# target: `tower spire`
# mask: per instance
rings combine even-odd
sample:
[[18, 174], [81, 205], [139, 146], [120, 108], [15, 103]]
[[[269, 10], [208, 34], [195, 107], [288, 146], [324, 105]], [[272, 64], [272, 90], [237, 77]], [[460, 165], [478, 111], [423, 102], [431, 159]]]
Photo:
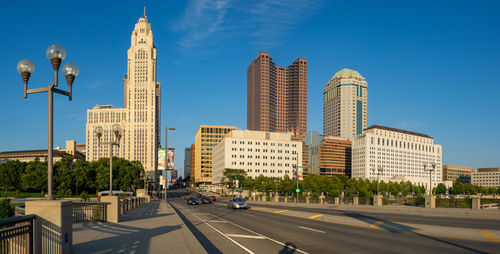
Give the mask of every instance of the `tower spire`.
[[144, 18], [147, 18], [146, 13], [146, 6], [144, 6]]

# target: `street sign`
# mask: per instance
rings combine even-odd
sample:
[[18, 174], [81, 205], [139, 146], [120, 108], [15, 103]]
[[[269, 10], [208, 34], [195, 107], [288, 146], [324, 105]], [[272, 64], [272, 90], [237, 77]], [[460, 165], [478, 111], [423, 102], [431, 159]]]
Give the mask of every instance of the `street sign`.
[[300, 189], [296, 189], [297, 194], [299, 191], [300, 193]]

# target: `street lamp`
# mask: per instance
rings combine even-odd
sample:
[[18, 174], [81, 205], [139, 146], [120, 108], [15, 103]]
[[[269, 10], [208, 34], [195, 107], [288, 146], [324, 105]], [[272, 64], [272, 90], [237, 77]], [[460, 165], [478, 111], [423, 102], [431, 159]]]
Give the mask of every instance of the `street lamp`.
[[379, 166], [378, 168], [372, 168], [372, 170], [375, 174], [375, 171], [377, 171], [377, 193], [378, 197], [380, 195], [379, 190], [379, 178], [381, 171], [382, 173], [384, 169], [383, 168]]
[[436, 163], [435, 162], [429, 163], [431, 164], [431, 168], [430, 166], [428, 170], [427, 167], [428, 163], [423, 162], [425, 163], [423, 163], [424, 169], [424, 171], [429, 171], [429, 181], [430, 179], [429, 188], [429, 196], [432, 196], [432, 172], [435, 171], [436, 165]]
[[168, 134], [168, 130], [176, 130], [176, 128], [172, 128], [166, 127], [165, 130], [165, 146], [166, 152], [165, 161], [166, 159], [165, 168], [165, 173], [164, 182], [165, 186], [164, 190], [165, 194], [165, 203], [167, 200], [167, 186], [168, 182], [167, 178], [168, 164], [168, 145], [167, 140]]
[[65, 91], [57, 88], [58, 84], [58, 74], [61, 62], [66, 56], [66, 51], [62, 45], [52, 44], [46, 51], [46, 55], [49, 61], [50, 60], [54, 70], [54, 80], [51, 84], [44, 88], [28, 89], [28, 82], [31, 75], [35, 69], [33, 62], [27, 59], [21, 60], [16, 67], [23, 80], [24, 84], [24, 99], [29, 94], [48, 92], [48, 153], [47, 157], [48, 169], [48, 194], [47, 199], [51, 200], [54, 199], [53, 194], [53, 189], [52, 185], [53, 179], [53, 94], [54, 92], [68, 97], [71, 102], [72, 98], [72, 87], [75, 77], [79, 74], [79, 70], [76, 64], [72, 63], [67, 63], [63, 65], [62, 69], [68, 85], [69, 91]]
[[[122, 134], [122, 129], [120, 125], [118, 124], [114, 124], [111, 129], [111, 131], [114, 135], [115, 137], [115, 141], [111, 141], [111, 136], [110, 138], [110, 142], [106, 143], [103, 143], [104, 145], [108, 144], [109, 146], [110, 167], [110, 175], [109, 190], [110, 188], [109, 196], [112, 196], [112, 182], [113, 176], [112, 172], [113, 156], [113, 145], [118, 146], [119, 148], [119, 144]], [[101, 126], [97, 126], [94, 130], [94, 134], [97, 136], [98, 140], [98, 146], [102, 145], [101, 144], [100, 140], [103, 133], [103, 129]]]

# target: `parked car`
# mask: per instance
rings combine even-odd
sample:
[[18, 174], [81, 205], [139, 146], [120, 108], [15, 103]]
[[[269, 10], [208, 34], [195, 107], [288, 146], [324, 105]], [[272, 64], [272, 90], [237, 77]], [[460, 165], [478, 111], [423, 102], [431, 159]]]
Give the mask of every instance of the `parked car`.
[[200, 201], [196, 198], [191, 198], [187, 199], [187, 204], [190, 205], [199, 205], [200, 203]]
[[215, 202], [216, 201], [216, 197], [214, 196], [210, 196], [210, 199]]
[[247, 205], [245, 200], [241, 198], [239, 198], [233, 197], [229, 202], [227, 206], [228, 209], [248, 209], [249, 207]]
[[203, 197], [202, 199], [202, 203], [205, 204], [212, 204], [212, 201], [210, 197]]

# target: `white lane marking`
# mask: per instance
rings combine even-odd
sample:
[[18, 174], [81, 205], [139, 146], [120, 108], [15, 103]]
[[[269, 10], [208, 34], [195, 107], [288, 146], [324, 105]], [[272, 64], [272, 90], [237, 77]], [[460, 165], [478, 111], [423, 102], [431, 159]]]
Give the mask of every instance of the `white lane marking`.
[[297, 227], [303, 229], [317, 232], [321, 233], [325, 233], [325, 231], [318, 230], [306, 227], [300, 226]]
[[236, 241], [231, 238], [214, 227], [205, 221], [204, 221], [193, 213], [192, 214], [192, 215], [214, 230], [238, 246], [244, 250], [248, 253], [252, 254], [256, 254], [250, 250]]
[[244, 238], [257, 239], [266, 239], [266, 238], [262, 236], [248, 235], [232, 234], [226, 234], [227, 236], [234, 237]]
[[228, 223], [228, 221], [224, 220], [204, 220], [207, 222], [222, 223]]

